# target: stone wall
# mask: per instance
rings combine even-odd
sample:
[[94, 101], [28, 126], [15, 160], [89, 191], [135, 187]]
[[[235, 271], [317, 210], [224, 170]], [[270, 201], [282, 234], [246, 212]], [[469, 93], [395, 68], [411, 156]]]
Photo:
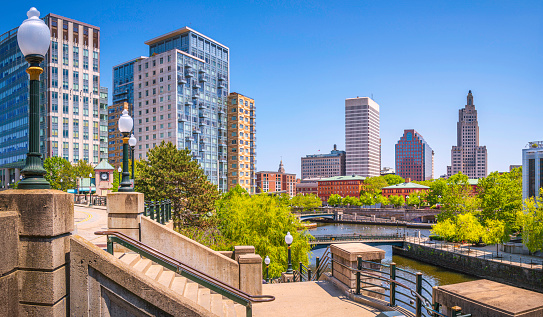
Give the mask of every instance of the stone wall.
[[18, 260], [18, 216], [17, 212], [11, 211], [4, 211], [0, 210], [0, 291], [0, 316], [18, 316], [19, 305], [18, 294], [17, 264]]
[[403, 248], [393, 246], [393, 251], [394, 255], [399, 255], [457, 271], [467, 274], [515, 286], [533, 290], [543, 293], [543, 270], [539, 269], [534, 269], [478, 258], [415, 244], [406, 241]]

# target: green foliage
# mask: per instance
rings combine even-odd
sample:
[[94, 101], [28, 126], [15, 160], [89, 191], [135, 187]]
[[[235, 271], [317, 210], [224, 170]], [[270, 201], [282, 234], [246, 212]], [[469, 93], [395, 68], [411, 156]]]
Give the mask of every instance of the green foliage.
[[290, 206], [293, 207], [297, 207], [302, 208], [304, 212], [305, 211], [313, 210], [317, 208], [322, 206], [322, 202], [320, 198], [317, 196], [313, 194], [304, 195], [300, 194], [297, 194], [297, 195], [291, 198], [290, 199]]
[[342, 205], [349, 206], [355, 206], [360, 204], [360, 200], [358, 198], [350, 196], [346, 196], [348, 197], [343, 198], [342, 203]]
[[411, 194], [410, 194], [407, 200], [407, 204], [410, 206], [419, 206], [421, 203], [421, 201], [419, 193], [413, 193]]
[[329, 198], [327, 202], [328, 202], [328, 205], [333, 206], [337, 206], [341, 205], [342, 201], [342, 197], [340, 195], [336, 194], [331, 194]]
[[431, 206], [433, 206], [439, 203], [441, 203], [442, 199], [445, 195], [445, 191], [447, 187], [447, 181], [441, 178], [428, 182], [428, 184], [423, 184], [423, 185], [431, 187], [430, 188], [426, 197], [426, 202]]
[[75, 181], [74, 175], [74, 171], [70, 162], [63, 158], [54, 156], [56, 157], [49, 157], [44, 160], [44, 168], [46, 171], [45, 178], [51, 185], [52, 189], [65, 190], [69, 188], [73, 188], [76, 186]]
[[365, 179], [363, 187], [360, 193], [361, 196], [365, 194], [366, 193], [370, 195], [371, 197], [375, 197], [379, 195], [381, 195], [382, 189], [384, 187], [389, 186], [389, 185], [384, 177], [378, 176], [380, 177], [370, 177]]
[[468, 183], [468, 177], [460, 172], [452, 176], [446, 180], [446, 183], [441, 200], [442, 204], [442, 212], [437, 215], [437, 220], [440, 221], [447, 218], [454, 218], [456, 215], [476, 212], [480, 204], [479, 199], [474, 195], [471, 187]]
[[217, 202], [217, 208], [218, 230], [231, 246], [238, 245], [254, 245], [256, 253], [264, 257], [269, 256], [271, 260], [269, 268], [270, 276], [276, 277], [287, 268], [287, 248], [284, 238], [287, 232], [290, 232], [294, 239], [291, 247], [293, 263], [301, 262], [307, 265], [310, 248], [308, 240], [310, 236], [303, 228], [299, 220], [291, 212], [289, 206], [281, 202], [279, 197], [262, 194], [252, 196], [233, 188]]
[[512, 230], [517, 231], [518, 227], [514, 225], [516, 221], [517, 212], [522, 209], [522, 173], [521, 168], [517, 168], [507, 173], [502, 173], [494, 172], [490, 174], [485, 178], [480, 179], [478, 185], [478, 196], [481, 201], [481, 214], [483, 219], [488, 219], [501, 220], [508, 224], [513, 225]]
[[507, 225], [505, 221], [493, 219], [487, 219], [484, 226], [482, 239], [484, 243], [489, 244], [496, 244], [508, 242], [510, 239], [510, 230]]
[[189, 226], [205, 227], [209, 225], [209, 217], [202, 217], [215, 209], [215, 203], [219, 196], [216, 186], [210, 183], [197, 162], [191, 158], [189, 149], [178, 150], [175, 145], [170, 142], [166, 143], [164, 141], [159, 145], [148, 151], [148, 160], [141, 160], [137, 162], [137, 167], [136, 191], [144, 193], [147, 200], [171, 199], [173, 204], [172, 208], [176, 227]]
[[370, 206], [375, 204], [376, 202], [376, 201], [373, 195], [369, 193], [365, 192], [362, 192], [359, 200], [361, 205], [366, 206]]
[[390, 186], [403, 183], [405, 182], [405, 179], [400, 176], [391, 174], [386, 174], [388, 175], [380, 176], [386, 181], [387, 185], [385, 186]]
[[467, 241], [473, 243], [477, 243], [482, 238], [483, 234], [483, 227], [479, 221], [474, 215], [473, 213], [466, 213], [457, 215], [456, 220], [456, 239], [460, 241]]
[[390, 204], [394, 205], [395, 207], [399, 207], [405, 205], [405, 200], [404, 196], [392, 195], [393, 196], [389, 196], [389, 200]]
[[74, 165], [73, 166], [73, 177], [76, 178], [89, 178], [89, 174], [91, 174], [93, 178], [95, 174], [94, 172], [94, 168], [87, 161], [83, 160], [78, 160], [76, 164]]
[[[523, 211], [517, 211], [516, 223], [521, 231], [523, 242], [531, 253], [539, 250], [543, 250], [543, 199], [539, 197], [535, 198], [532, 197], [525, 200], [524, 205], [525, 207]], [[542, 190], [541, 194], [543, 194]]]
[[120, 185], [120, 177], [121, 173], [118, 173], [117, 170], [114, 170], [113, 173], [113, 180], [111, 190], [113, 192], [118, 192], [118, 189]]
[[376, 203], [381, 203], [382, 206], [385, 206], [390, 204], [389, 199], [387, 197], [379, 195], [379, 196], [376, 197]]

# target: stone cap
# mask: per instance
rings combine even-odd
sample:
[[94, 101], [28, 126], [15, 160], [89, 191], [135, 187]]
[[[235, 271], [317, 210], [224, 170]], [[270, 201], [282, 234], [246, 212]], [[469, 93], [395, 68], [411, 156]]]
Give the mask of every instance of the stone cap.
[[238, 257], [245, 254], [253, 254], [255, 253], [255, 249], [254, 246], [234, 246], [234, 258], [236, 261], [240, 258]]
[[362, 258], [362, 260], [369, 261], [381, 260], [385, 258], [385, 251], [362, 243], [344, 243], [342, 244], [331, 244], [330, 249], [331, 253], [352, 262], [357, 261], [357, 257], [360, 255]]
[[464, 312], [484, 311], [493, 311], [492, 316], [519, 316], [529, 312], [536, 312], [543, 313], [543, 294], [519, 288], [496, 282], [482, 279], [473, 281], [441, 286], [435, 288], [435, 301], [448, 307], [460, 306]]
[[260, 255], [256, 254], [242, 254], [244, 255], [240, 255], [238, 259], [239, 264], [256, 264], [254, 263], [262, 264], [262, 259]]

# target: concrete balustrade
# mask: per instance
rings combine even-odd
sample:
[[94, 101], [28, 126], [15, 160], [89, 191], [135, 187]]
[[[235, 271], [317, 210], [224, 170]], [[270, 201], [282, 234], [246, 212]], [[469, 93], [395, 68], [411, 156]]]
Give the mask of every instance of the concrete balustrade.
[[144, 211], [144, 194], [135, 192], [119, 192], [108, 194], [107, 198], [108, 226], [109, 230], [118, 231], [134, 239], [139, 240], [139, 225], [141, 216]]

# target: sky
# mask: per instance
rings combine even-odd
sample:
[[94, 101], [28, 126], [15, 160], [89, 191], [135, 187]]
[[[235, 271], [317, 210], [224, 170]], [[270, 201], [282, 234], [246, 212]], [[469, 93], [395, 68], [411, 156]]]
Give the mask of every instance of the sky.
[[450, 147], [456, 144], [456, 125], [459, 109], [465, 106], [468, 90], [472, 90], [479, 119], [480, 145], [487, 145], [489, 171], [508, 171], [511, 164], [521, 164], [521, 151], [529, 141], [543, 140], [540, 123], [543, 116], [543, 1], [297, 1], [106, 1], [21, 1], [3, 3], [3, 16], [0, 22], [0, 34], [18, 26], [26, 17], [26, 11], [34, 5], [44, 16], [50, 12], [101, 27], [101, 85], [112, 89], [112, 66], [139, 56], [149, 56], [145, 40], [188, 26], [230, 47], [230, 90], [254, 98], [257, 109], [257, 170], [277, 170], [281, 158], [287, 172], [300, 174], [300, 158], [309, 154], [328, 153], [336, 143], [339, 149], [345, 149], [344, 102], [346, 98], [370, 96], [380, 105], [380, 122], [382, 145], [382, 166], [394, 167], [394, 146], [405, 129], [416, 129], [435, 151], [435, 177], [445, 174], [450, 161]]

